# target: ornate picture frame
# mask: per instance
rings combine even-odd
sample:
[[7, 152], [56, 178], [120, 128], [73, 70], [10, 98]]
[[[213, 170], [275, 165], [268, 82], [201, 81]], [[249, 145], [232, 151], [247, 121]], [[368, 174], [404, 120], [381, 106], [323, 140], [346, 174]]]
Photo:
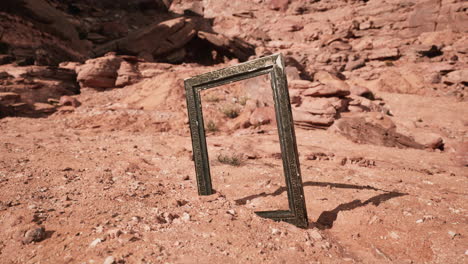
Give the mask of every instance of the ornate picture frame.
[[301, 174], [293, 120], [283, 57], [281, 54], [275, 54], [193, 77], [184, 80], [190, 129], [198, 190], [199, 195], [209, 195], [213, 194], [211, 177], [202, 108], [200, 91], [266, 74], [270, 75], [279, 138], [289, 206], [289, 210], [254, 212], [259, 216], [272, 219], [276, 221], [284, 221], [302, 228], [308, 227], [308, 220]]

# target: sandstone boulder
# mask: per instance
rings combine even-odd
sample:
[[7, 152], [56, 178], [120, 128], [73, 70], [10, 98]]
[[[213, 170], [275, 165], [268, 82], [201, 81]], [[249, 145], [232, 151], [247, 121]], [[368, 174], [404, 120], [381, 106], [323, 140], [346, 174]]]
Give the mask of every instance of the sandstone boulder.
[[113, 54], [106, 55], [108, 56], [87, 60], [84, 64], [76, 68], [77, 76], [77, 81], [79, 82], [81, 87], [100, 88], [102, 89], [116, 87], [116, 82], [118, 75], [118, 71], [123, 60], [123, 59]]
[[341, 97], [351, 94], [350, 93], [349, 89], [345, 89], [334, 86], [321, 85], [316, 87], [307, 89], [303, 93], [304, 96], [319, 97], [328, 97], [332, 96]]
[[420, 133], [416, 133], [412, 134], [412, 136], [415, 140], [418, 143], [429, 149], [442, 149], [444, 144], [444, 142], [442, 138], [438, 134], [430, 133], [418, 132]]
[[449, 73], [443, 78], [443, 82], [447, 84], [459, 84], [459, 83], [467, 85], [468, 83], [468, 69], [465, 69], [461, 70], [453, 71]]
[[379, 113], [352, 113], [354, 114], [344, 116], [335, 122], [330, 129], [354, 142], [362, 144], [369, 144], [380, 145], [390, 147], [424, 149], [423, 145], [416, 142], [412, 138], [396, 132], [396, 126], [390, 118]]
[[270, 0], [270, 4], [269, 5], [270, 9], [276, 10], [283, 11], [283, 12], [287, 10], [289, 5], [289, 0]]
[[138, 69], [137, 63], [133, 63], [126, 61], [122, 61], [119, 68], [117, 72], [117, 78], [115, 84], [116, 87], [121, 87], [129, 85], [136, 83], [141, 80], [141, 75]]
[[76, 73], [72, 70], [53, 67], [37, 66], [18, 67], [11, 65], [0, 66], [0, 75], [4, 75], [0, 80], [0, 93], [14, 93], [19, 95], [21, 99], [21, 103], [26, 103], [31, 105], [37, 102], [43, 103], [47, 103], [49, 98], [53, 98], [57, 99], [64, 95], [71, 95], [79, 93], [79, 87], [76, 82]]
[[139, 54], [143, 56], [146, 54], [155, 58], [159, 56], [181, 48], [191, 40], [195, 36], [196, 32], [193, 24], [187, 19], [183, 17], [173, 19], [154, 24], [130, 33], [129, 35], [123, 38], [98, 46], [94, 51], [96, 55], [100, 56], [110, 51], [120, 50], [121, 51], [130, 54]]
[[302, 111], [308, 112], [312, 114], [324, 114], [334, 116], [337, 112], [335, 108], [332, 103], [334, 102], [332, 98], [328, 99], [329, 98], [315, 98], [305, 97], [307, 98], [303, 98], [303, 100], [300, 106], [295, 108], [296, 109]]
[[382, 48], [380, 49], [374, 50], [369, 54], [368, 58], [371, 60], [377, 60], [394, 59], [399, 57], [400, 55], [399, 50], [396, 48]]
[[343, 92], [348, 91], [348, 95], [349, 93], [349, 85], [335, 75], [329, 72], [325, 71], [318, 71], [314, 76], [314, 80], [320, 83], [329, 87], [332, 87], [338, 90]]
[[307, 128], [314, 128], [325, 129], [332, 125], [335, 119], [331, 116], [321, 115], [316, 115], [312, 114], [309, 112], [296, 109], [293, 109], [293, 116], [294, 124], [300, 127]]

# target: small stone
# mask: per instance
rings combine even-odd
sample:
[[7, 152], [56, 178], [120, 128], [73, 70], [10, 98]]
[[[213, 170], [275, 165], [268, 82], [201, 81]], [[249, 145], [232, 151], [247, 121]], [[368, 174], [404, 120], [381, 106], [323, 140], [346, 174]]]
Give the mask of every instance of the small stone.
[[452, 240], [453, 239], [455, 238], [455, 237], [460, 235], [460, 234], [453, 231], [448, 231], [448, 233]]
[[179, 216], [175, 214], [169, 213], [167, 213], [167, 212], [163, 214], [164, 218], [167, 223], [172, 223], [174, 219], [179, 218]]
[[184, 180], [185, 181], [190, 179], [189, 175], [184, 175], [183, 177], [182, 175], [182, 180]]
[[424, 221], [424, 219], [419, 219], [415, 222], [418, 224], [425, 222]]
[[112, 239], [117, 238], [122, 234], [122, 231], [118, 229], [112, 229], [107, 232], [108, 237]]
[[468, 255], [468, 250], [466, 250], [465, 253], [465, 255]]
[[229, 214], [235, 216], [236, 214], [235, 210], [231, 209], [226, 212]]
[[311, 230], [307, 233], [309, 234], [309, 238], [310, 238], [316, 241], [319, 241], [323, 239], [322, 235], [320, 234], [318, 230], [314, 229], [315, 230]]
[[96, 239], [90, 243], [89, 247], [93, 248], [94, 247], [95, 247], [104, 240], [101, 240], [103, 239], [98, 238]]
[[38, 227], [40, 228], [34, 228], [27, 231], [24, 236], [23, 241], [22, 239], [23, 244], [28, 244], [34, 242], [38, 242], [44, 239], [46, 234], [45, 233], [45, 229], [42, 227]]
[[331, 244], [329, 242], [325, 242], [321, 247], [324, 249], [330, 249], [331, 248]]
[[400, 56], [399, 50], [396, 48], [381, 48], [383, 49], [374, 50], [369, 54], [368, 58], [371, 60], [380, 60], [387, 59], [396, 58]]
[[224, 216], [225, 218], [231, 221], [234, 220], [234, 216], [228, 213], [227, 212]]
[[180, 207], [185, 205], [189, 202], [188, 201], [184, 200], [177, 200], [176, 203], [176, 205]]
[[395, 231], [391, 231], [389, 234], [390, 237], [394, 239], [399, 239], [400, 237]]
[[103, 264], [114, 264], [115, 262], [115, 258], [113, 256], [109, 256], [104, 260]]
[[188, 213], [184, 212], [182, 215], [181, 219], [185, 222], [189, 222], [191, 218], [191, 217]]
[[273, 235], [280, 234], [281, 233], [279, 229], [273, 228], [272, 229], [272, 233]]
[[375, 215], [369, 220], [368, 225], [372, 225], [374, 223], [378, 220], [378, 217]]

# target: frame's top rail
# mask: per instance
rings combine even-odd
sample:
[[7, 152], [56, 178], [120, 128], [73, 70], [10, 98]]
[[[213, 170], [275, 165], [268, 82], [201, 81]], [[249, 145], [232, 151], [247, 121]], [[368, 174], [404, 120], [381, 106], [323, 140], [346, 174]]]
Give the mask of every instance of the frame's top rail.
[[200, 75], [185, 79], [184, 81], [186, 85], [193, 87], [198, 86], [212, 82], [220, 81], [221, 80], [234, 77], [238, 75], [245, 74], [250, 72], [259, 71], [273, 67], [275, 64], [283, 68], [282, 61], [277, 59], [283, 56], [279, 53], [272, 55], [260, 58], [229, 67], [206, 73]]

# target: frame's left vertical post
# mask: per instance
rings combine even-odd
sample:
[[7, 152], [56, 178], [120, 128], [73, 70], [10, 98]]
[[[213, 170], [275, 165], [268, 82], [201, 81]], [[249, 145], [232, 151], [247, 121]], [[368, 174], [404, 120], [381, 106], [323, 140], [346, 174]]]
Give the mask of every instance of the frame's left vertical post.
[[210, 195], [213, 193], [209, 165], [205, 135], [203, 117], [200, 98], [198, 93], [191, 83], [190, 79], [184, 80], [186, 95], [187, 105], [193, 150], [193, 157], [195, 165], [197, 184], [199, 195]]

